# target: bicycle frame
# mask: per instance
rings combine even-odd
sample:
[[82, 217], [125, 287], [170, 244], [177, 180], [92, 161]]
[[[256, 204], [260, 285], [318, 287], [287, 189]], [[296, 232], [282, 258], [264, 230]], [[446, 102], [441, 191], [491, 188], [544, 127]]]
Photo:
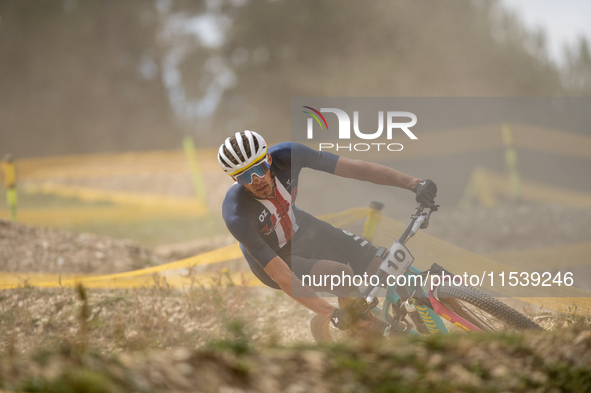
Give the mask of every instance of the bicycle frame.
[[[414, 300], [414, 305], [423, 324], [431, 335], [441, 333], [445, 334], [450, 332], [443, 319], [465, 331], [472, 331], [481, 332], [482, 330], [444, 306], [434, 295], [436, 288], [425, 293], [424, 289], [419, 286], [406, 286], [405, 288], [408, 293], [416, 293], [407, 299], [404, 299], [397, 293], [398, 285], [388, 286], [384, 303], [384, 307], [379, 311], [385, 318], [389, 307], [396, 307], [399, 301]], [[407, 278], [413, 275], [419, 275], [423, 273], [412, 265], [406, 273]], [[416, 301], [415, 296], [428, 299], [428, 303]], [[409, 331], [410, 334], [421, 334], [412, 328]], [[415, 294], [419, 291], [420, 295]]]
[[[439, 315], [432, 309], [423, 304], [419, 304], [415, 300], [414, 305], [421, 319], [423, 324], [431, 334], [440, 333], [449, 333], [449, 330]], [[382, 316], [387, 318], [388, 309], [391, 308], [396, 307], [402, 302], [408, 300], [401, 297], [397, 291], [399, 286], [393, 284], [392, 286], [388, 286], [382, 310]], [[432, 294], [426, 294], [422, 287], [406, 285], [405, 290], [410, 294], [414, 294], [413, 296], [431, 299]], [[422, 273], [421, 271], [413, 266], [412, 265], [405, 274], [408, 278], [412, 275], [416, 275]], [[409, 330], [409, 334], [421, 334], [413, 328]], [[400, 330], [394, 326], [390, 325], [390, 329]], [[409, 299], [414, 299], [413, 297], [409, 297]], [[418, 296], [417, 295], [417, 290], [419, 294]]]
[[[388, 285], [383, 308], [367, 308], [377, 315], [381, 314], [390, 325], [383, 334], [388, 335], [395, 332], [400, 333], [421, 334], [413, 328], [408, 327], [406, 322], [400, 327], [400, 322], [405, 319], [406, 313], [404, 302], [412, 302], [418, 314], [423, 325], [430, 334], [450, 333], [449, 329], [444, 320], [466, 331], [483, 331], [444, 306], [435, 296], [436, 288], [430, 289], [427, 293], [421, 285], [417, 285], [416, 276], [422, 275], [435, 269], [443, 269], [435, 263], [428, 271], [422, 272], [412, 265], [413, 260], [404, 273], [406, 277], [405, 283], [411, 283], [410, 276], [415, 276], [415, 285], [406, 284], [402, 289], [395, 285]], [[396, 244], [404, 246], [408, 239], [416, 234], [418, 230], [427, 228], [431, 213], [437, 210], [437, 206], [432, 207], [428, 213], [423, 213], [424, 208], [420, 203], [416, 209], [403, 233], [387, 254], [382, 257], [384, 261], [377, 272], [382, 280], [388, 273], [381, 268], [388, 260], [389, 255]], [[368, 307], [375, 303], [374, 299], [380, 287], [367, 287], [362, 297], [364, 305]], [[387, 311], [391, 308], [393, 312], [393, 317], [391, 322]]]

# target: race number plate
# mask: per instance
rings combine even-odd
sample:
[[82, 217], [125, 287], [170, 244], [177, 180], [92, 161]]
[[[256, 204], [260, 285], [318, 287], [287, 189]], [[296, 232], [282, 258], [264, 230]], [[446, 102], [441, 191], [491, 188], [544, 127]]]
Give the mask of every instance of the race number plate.
[[388, 252], [388, 254], [381, 264], [380, 269], [389, 275], [396, 277], [400, 275], [405, 274], [411, 265], [414, 259], [407, 248], [401, 244], [397, 242], [395, 242]]

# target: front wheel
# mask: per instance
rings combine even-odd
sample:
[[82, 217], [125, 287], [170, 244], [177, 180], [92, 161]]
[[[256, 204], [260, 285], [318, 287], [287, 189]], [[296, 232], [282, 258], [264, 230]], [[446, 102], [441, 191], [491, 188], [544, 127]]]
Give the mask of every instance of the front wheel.
[[476, 288], [465, 286], [443, 286], [438, 288], [436, 294], [443, 305], [465, 319], [484, 331], [516, 330], [537, 329], [544, 329], [522, 314], [489, 295], [482, 292]]
[[310, 326], [312, 335], [316, 343], [321, 344], [319, 343], [335, 342], [343, 340], [345, 337], [345, 333], [339, 330], [331, 324], [330, 320], [323, 316], [316, 313], [312, 318], [310, 322]]
[[[310, 327], [312, 335], [316, 343], [321, 344], [319, 343], [336, 342], [341, 341], [346, 338], [346, 333], [338, 329], [332, 324], [330, 320], [323, 316], [318, 314], [314, 314], [310, 322]], [[339, 307], [338, 303], [329, 303], [335, 307]]]

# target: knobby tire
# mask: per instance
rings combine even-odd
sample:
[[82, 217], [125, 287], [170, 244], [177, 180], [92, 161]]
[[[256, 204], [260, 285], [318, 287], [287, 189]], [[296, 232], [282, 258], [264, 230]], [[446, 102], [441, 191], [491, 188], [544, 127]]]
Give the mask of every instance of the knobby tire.
[[[495, 331], [507, 329], [507, 327], [518, 330], [537, 329], [544, 329], [525, 316], [507, 305], [475, 288], [466, 286], [442, 286], [437, 289], [437, 295], [440, 301], [449, 309], [484, 331]], [[479, 310], [471, 311], [464, 303], [471, 305]], [[484, 313], [489, 314], [492, 318], [485, 317]], [[500, 324], [507, 325], [501, 328]], [[477, 311], [480, 310], [485, 313]]]

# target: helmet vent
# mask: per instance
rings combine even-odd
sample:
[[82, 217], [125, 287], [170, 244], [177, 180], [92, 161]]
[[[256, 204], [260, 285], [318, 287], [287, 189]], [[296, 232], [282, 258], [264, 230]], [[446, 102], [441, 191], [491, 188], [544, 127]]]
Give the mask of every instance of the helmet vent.
[[246, 136], [244, 132], [240, 134], [240, 139], [241, 137], [243, 147], [246, 155], [246, 157], [243, 157], [240, 149], [237, 142], [233, 141], [233, 145], [235, 148], [235, 150], [241, 159], [242, 160], [244, 161], [252, 157], [250, 141], [249, 140]]
[[254, 140], [254, 150], [255, 152], [259, 150], [259, 144], [257, 139], [255, 137]]
[[[238, 160], [235, 159], [226, 146], [223, 147], [225, 157], [229, 159], [234, 165], [238, 165], [240, 164]], [[238, 150], [237, 152], [235, 149], [235, 151], [241, 160], [244, 160], [240, 151]]]
[[220, 156], [218, 156], [218, 159], [224, 164], [222, 165], [229, 166], [229, 164]]

